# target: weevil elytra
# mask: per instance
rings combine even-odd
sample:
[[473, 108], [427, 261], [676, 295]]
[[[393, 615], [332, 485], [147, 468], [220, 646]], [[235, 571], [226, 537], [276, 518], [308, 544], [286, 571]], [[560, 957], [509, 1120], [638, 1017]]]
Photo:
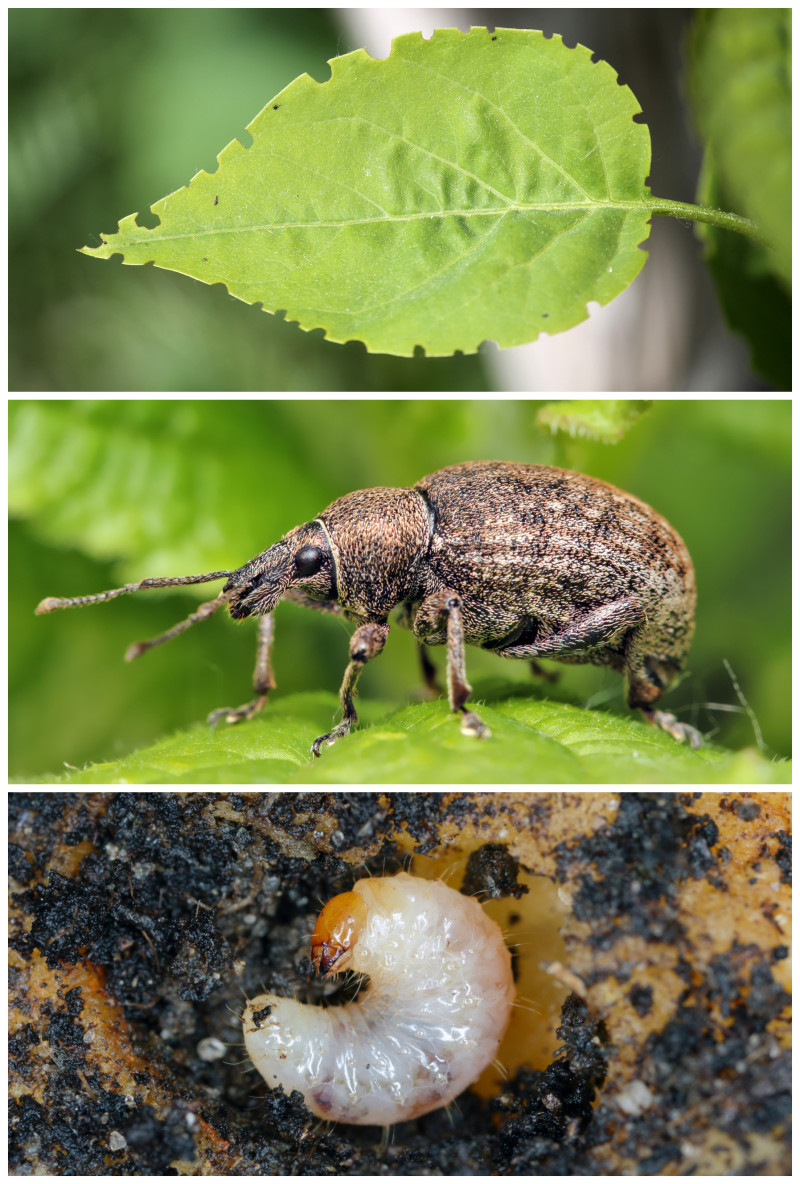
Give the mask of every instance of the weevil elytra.
[[425, 682], [436, 690], [435, 671], [424, 647], [446, 645], [448, 705], [461, 716], [461, 732], [478, 738], [490, 735], [485, 723], [468, 706], [471, 690], [465, 674], [465, 645], [479, 646], [508, 659], [527, 659], [539, 675], [538, 658], [608, 666], [624, 676], [628, 704], [678, 740], [700, 746], [700, 732], [654, 706], [681, 672], [693, 633], [696, 593], [693, 565], [683, 541], [666, 520], [640, 500], [600, 480], [553, 467], [499, 462], [468, 462], [439, 470], [409, 488], [372, 488], [344, 495], [310, 522], [297, 527], [239, 569], [187, 577], [153, 578], [92, 596], [42, 600], [35, 612], [99, 603], [141, 589], [227, 580], [220, 594], [160, 637], [131, 646], [125, 657], [129, 661], [227, 606], [232, 618], [260, 617], [253, 701], [211, 713], [209, 723], [246, 721], [263, 707], [275, 683], [270, 663], [274, 608], [284, 598], [318, 611], [338, 614], [356, 624], [340, 694], [342, 721], [312, 744], [314, 754], [348, 733], [357, 721], [354, 700], [358, 678], [366, 663], [381, 654], [389, 634], [389, 612], [400, 607], [400, 624], [412, 629], [419, 643]]

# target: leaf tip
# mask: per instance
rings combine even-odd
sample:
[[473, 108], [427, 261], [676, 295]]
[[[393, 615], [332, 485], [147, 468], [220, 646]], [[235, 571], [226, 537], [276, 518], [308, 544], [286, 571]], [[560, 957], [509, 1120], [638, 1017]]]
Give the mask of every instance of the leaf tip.
[[107, 237], [114, 237], [114, 235], [105, 236], [101, 234], [99, 245], [95, 246], [87, 245], [76, 249], [77, 253], [81, 253], [91, 257], [106, 259], [113, 253], [121, 253], [118, 248], [114, 248], [107, 242]]

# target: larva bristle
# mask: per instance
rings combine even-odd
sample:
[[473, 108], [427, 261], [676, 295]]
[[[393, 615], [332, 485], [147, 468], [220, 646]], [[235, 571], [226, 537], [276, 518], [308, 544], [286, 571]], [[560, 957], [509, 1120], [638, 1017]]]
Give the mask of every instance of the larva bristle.
[[532, 1014], [541, 1015], [543, 1014], [542, 1010], [535, 1005], [532, 1001], [524, 997], [517, 995], [511, 1006], [514, 1007], [531, 1012]]

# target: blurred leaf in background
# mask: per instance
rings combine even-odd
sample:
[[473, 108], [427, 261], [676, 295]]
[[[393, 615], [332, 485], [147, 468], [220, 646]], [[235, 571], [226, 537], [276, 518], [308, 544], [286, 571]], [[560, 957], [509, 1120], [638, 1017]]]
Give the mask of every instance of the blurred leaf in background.
[[538, 412], [536, 418], [537, 425], [554, 433], [563, 431], [574, 437], [583, 437], [608, 444], [618, 443], [635, 421], [651, 407], [651, 400], [591, 400], [561, 401], [546, 403]]
[[[747, 390], [756, 385], [743, 344], [723, 323], [694, 231], [672, 219], [654, 219], [648, 265], [630, 290], [568, 334], [541, 339], [535, 346], [499, 351], [490, 343], [473, 357], [397, 358], [368, 354], [358, 342], [337, 346], [232, 298], [220, 284], [209, 287], [151, 267], [95, 266], [77, 252], [135, 209], [147, 225], [153, 200], [184, 185], [199, 169], [215, 170], [217, 154], [235, 135], [247, 141], [246, 125], [271, 97], [305, 71], [319, 82], [329, 78], [328, 59], [365, 45], [374, 56], [385, 56], [395, 35], [440, 25], [493, 24], [501, 19], [497, 9], [151, 8], [12, 8], [9, 12], [9, 266], [10, 273], [9, 384], [13, 391], [424, 391]], [[642, 104], [654, 144], [651, 180], [654, 191], [687, 201], [696, 195], [698, 147], [689, 137], [680, 87], [688, 9], [505, 9], [505, 24], [536, 27], [589, 47], [612, 66]]]
[[[110, 760], [204, 718], [210, 710], [248, 699], [256, 631], [220, 616], [128, 666], [121, 659], [130, 642], [157, 635], [216, 592], [216, 585], [189, 591], [150, 591], [107, 604], [36, 618], [32, 612], [42, 597], [89, 594], [135, 579], [235, 568], [348, 491], [376, 485], [407, 485], [448, 464], [481, 458], [556, 464], [606, 479], [655, 506], [683, 535], [696, 564], [699, 592], [697, 630], [686, 678], [668, 695], [667, 706], [732, 748], [755, 745], [753, 726], [741, 710], [722, 659], [727, 659], [758, 720], [768, 755], [790, 755], [790, 402], [786, 400], [659, 400], [637, 417], [609, 411], [607, 422], [628, 425], [622, 440], [614, 445], [539, 428], [540, 401], [454, 398], [434, 400], [16, 400], [10, 404], [10, 755], [12, 775], [30, 776], [93, 760]], [[348, 626], [287, 603], [278, 609], [274, 658], [279, 696], [298, 691], [338, 691], [346, 660]], [[402, 706], [420, 690], [413, 637], [394, 627], [384, 654], [363, 675], [360, 698]], [[609, 671], [563, 666], [559, 695], [626, 715], [620, 678]], [[469, 679], [491, 677], [530, 687], [527, 665], [468, 650]], [[581, 414], [573, 402], [559, 418], [557, 405], [548, 405], [548, 418], [568, 424]], [[703, 708], [706, 703], [730, 704], [736, 711]]]
[[728, 8], [701, 10], [696, 14], [688, 47], [689, 77], [695, 120], [707, 148], [698, 201], [720, 208], [734, 209], [756, 221], [773, 249], [707, 225], [697, 229], [706, 246], [706, 257], [727, 322], [749, 342], [753, 366], [774, 388], [788, 390], [791, 386], [791, 110], [791, 8]]
[[305, 71], [323, 82], [331, 74], [326, 60], [349, 50], [327, 9], [15, 9], [9, 13], [9, 196], [11, 289], [9, 384], [16, 391], [486, 390], [483, 358], [399, 359], [368, 355], [359, 342], [332, 349], [319, 332], [310, 333], [235, 300], [219, 285], [210, 288], [151, 268], [91, 267], [76, 249], [116, 226], [121, 212], [147, 211], [158, 195], [178, 188], [200, 169], [215, 170], [217, 153], [236, 133], [248, 140], [244, 127], [269, 98]]

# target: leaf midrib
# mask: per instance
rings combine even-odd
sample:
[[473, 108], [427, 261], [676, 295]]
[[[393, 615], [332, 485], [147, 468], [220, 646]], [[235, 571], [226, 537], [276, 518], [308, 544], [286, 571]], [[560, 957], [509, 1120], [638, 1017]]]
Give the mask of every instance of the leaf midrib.
[[197, 231], [166, 235], [158, 233], [159, 227], [146, 230], [141, 238], [130, 237], [129, 242], [133, 245], [150, 242], [155, 236], [162, 242], [222, 235], [262, 232], [273, 233], [277, 231], [296, 229], [343, 229], [353, 226], [387, 223], [403, 223], [435, 219], [456, 218], [498, 217], [513, 213], [539, 212], [552, 213], [579, 211], [619, 210], [624, 211], [653, 211], [649, 200], [632, 201], [593, 200], [588, 202], [544, 203], [515, 203], [500, 207], [494, 207], [401, 214], [386, 216], [311, 222], [257, 223], [247, 226], [205, 228]]

